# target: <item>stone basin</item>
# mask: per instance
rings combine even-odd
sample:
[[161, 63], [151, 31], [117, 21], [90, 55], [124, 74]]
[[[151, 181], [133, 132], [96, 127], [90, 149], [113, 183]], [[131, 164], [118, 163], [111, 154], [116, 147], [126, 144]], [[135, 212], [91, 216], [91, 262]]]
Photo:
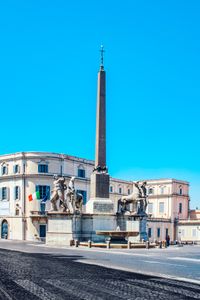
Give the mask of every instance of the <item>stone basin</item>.
[[119, 231], [121, 230], [117, 231], [118, 230], [113, 231], [107, 230], [109, 231], [96, 231], [96, 234], [99, 235], [110, 236], [108, 237], [114, 238], [112, 237], [121, 238], [119, 237], [123, 238], [131, 236], [138, 236], [139, 234], [139, 232], [135, 231]]

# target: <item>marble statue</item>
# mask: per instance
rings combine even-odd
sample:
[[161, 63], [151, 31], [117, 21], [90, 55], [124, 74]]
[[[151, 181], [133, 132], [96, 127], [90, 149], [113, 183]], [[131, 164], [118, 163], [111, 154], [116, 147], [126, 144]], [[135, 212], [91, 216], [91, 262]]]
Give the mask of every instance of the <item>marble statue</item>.
[[68, 211], [71, 213], [79, 212], [80, 214], [82, 211], [83, 198], [82, 194], [78, 193], [75, 189], [74, 183], [75, 179], [75, 177], [72, 177], [70, 180], [68, 185], [64, 196], [64, 201], [67, 208], [68, 206]]
[[54, 186], [51, 197], [50, 201], [52, 205], [52, 210], [54, 211], [58, 211], [58, 206], [59, 208], [63, 205], [64, 201], [64, 190], [66, 189], [65, 178], [63, 177], [58, 177], [58, 175], [54, 175], [54, 183], [53, 181]]
[[50, 200], [52, 205], [52, 211], [56, 211], [61, 210], [64, 212], [73, 213], [78, 212], [82, 213], [83, 196], [75, 190], [74, 181], [75, 181], [75, 177], [73, 176], [70, 180], [67, 186], [65, 183], [65, 178], [63, 177], [59, 177], [56, 175], [54, 175], [54, 186]]
[[[146, 210], [148, 202], [147, 201], [147, 195], [146, 182], [144, 182], [141, 184], [138, 183], [140, 182], [136, 182], [134, 185], [134, 189], [131, 195], [123, 196], [118, 201], [118, 211], [119, 213], [128, 212], [135, 214], [142, 214], [142, 215], [146, 214]], [[127, 205], [131, 206], [130, 205], [133, 207], [128, 209]]]

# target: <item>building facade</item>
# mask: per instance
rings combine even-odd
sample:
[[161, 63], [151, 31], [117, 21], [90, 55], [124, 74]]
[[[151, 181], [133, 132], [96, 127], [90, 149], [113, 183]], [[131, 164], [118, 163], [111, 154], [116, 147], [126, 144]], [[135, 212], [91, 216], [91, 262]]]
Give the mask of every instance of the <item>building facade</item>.
[[189, 213], [189, 218], [185, 219], [181, 219], [178, 221], [177, 232], [176, 232], [178, 240], [183, 243], [187, 243], [189, 242], [196, 243], [200, 243], [200, 210], [196, 209], [198, 210], [191, 210]]
[[180, 220], [187, 219], [189, 212], [189, 182], [173, 179], [159, 179], [157, 180], [151, 180], [147, 181], [148, 189], [148, 205], [147, 210], [148, 216], [148, 234], [150, 241], [160, 240], [164, 240], [169, 235], [172, 242], [177, 239], [176, 231], [177, 223]]
[[[23, 240], [34, 240], [45, 239], [47, 227], [47, 216], [46, 211], [50, 209], [50, 192], [53, 187], [53, 174], [65, 176], [67, 183], [72, 176], [76, 176], [75, 187], [83, 196], [84, 201], [83, 212], [90, 195], [90, 177], [94, 168], [94, 161], [62, 154], [42, 152], [22, 152], [13, 154], [0, 156], [0, 214], [1, 238], [5, 238]], [[148, 221], [148, 236], [151, 241], [160, 240], [164, 240], [168, 234], [172, 240], [177, 239], [177, 222], [188, 218], [189, 204], [189, 185], [187, 182], [173, 179], [148, 180], [147, 182], [149, 201], [147, 212], [149, 216]], [[117, 179], [110, 177], [110, 199], [114, 200], [115, 210], [117, 212], [118, 201], [122, 195], [132, 194], [134, 182]], [[40, 199], [29, 201], [29, 196], [38, 190], [40, 194]], [[46, 197], [47, 201], [41, 201]]]

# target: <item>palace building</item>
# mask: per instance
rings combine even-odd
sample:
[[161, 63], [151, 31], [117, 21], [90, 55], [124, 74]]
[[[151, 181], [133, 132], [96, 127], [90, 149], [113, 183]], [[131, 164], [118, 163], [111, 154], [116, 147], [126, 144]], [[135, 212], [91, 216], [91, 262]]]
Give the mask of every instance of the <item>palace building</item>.
[[[50, 192], [53, 187], [53, 177], [55, 174], [65, 176], [67, 183], [71, 177], [75, 175], [75, 187], [84, 197], [83, 213], [90, 194], [90, 177], [94, 169], [95, 161], [80, 158], [63, 154], [44, 152], [21, 152], [18, 153], [0, 156], [0, 214], [1, 238], [21, 240], [45, 240], [47, 228], [47, 212], [50, 208]], [[147, 209], [148, 217], [147, 228], [150, 241], [164, 240], [168, 234], [172, 240], [178, 239], [178, 223], [188, 219], [189, 213], [189, 186], [188, 182], [174, 179], [160, 179], [156, 180], [147, 180], [148, 194], [148, 205]], [[110, 177], [110, 186], [109, 191], [110, 199], [114, 200], [115, 212], [117, 212], [118, 206], [118, 201], [122, 195], [132, 194], [134, 181], [130, 181], [122, 180]], [[30, 201], [29, 196], [38, 191], [41, 198]]]

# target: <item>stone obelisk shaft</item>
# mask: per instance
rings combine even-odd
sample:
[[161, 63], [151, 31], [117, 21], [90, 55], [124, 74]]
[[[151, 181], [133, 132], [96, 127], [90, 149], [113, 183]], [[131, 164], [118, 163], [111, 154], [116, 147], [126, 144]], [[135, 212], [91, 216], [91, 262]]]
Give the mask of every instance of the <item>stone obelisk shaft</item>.
[[95, 161], [95, 167], [93, 172], [91, 176], [91, 198], [96, 199], [96, 198], [103, 199], [109, 199], [109, 176], [106, 165], [106, 74], [104, 70], [103, 61], [103, 51], [104, 53], [103, 46], [101, 48], [101, 62], [100, 69], [98, 73], [98, 78], [97, 99], [97, 103], [96, 126], [96, 138]]
[[106, 169], [106, 76], [105, 72], [102, 67], [98, 73], [98, 80], [97, 101], [97, 105], [96, 126], [96, 144], [95, 163], [95, 168], [99, 169], [101, 170]]

